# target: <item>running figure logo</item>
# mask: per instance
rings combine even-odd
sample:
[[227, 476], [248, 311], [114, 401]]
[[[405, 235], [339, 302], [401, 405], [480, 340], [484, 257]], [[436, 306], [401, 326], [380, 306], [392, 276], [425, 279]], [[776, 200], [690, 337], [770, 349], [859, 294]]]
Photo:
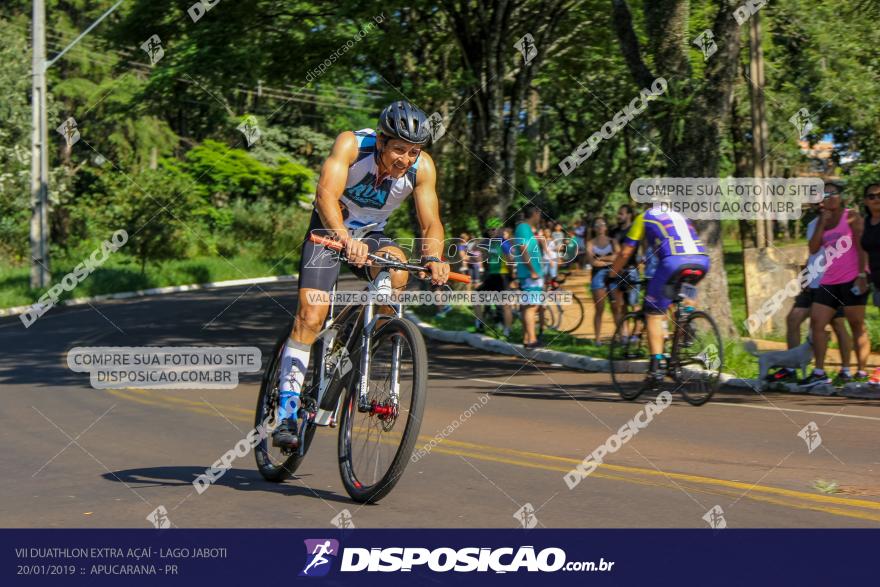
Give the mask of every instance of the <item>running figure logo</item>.
[[171, 527], [171, 523], [168, 515], [167, 509], [162, 505], [158, 506], [145, 518], [152, 523], [155, 528], [159, 529], [163, 529]]
[[537, 524], [538, 520], [535, 514], [536, 512], [531, 503], [526, 503], [512, 516], [519, 521], [523, 528], [528, 529], [534, 528]]
[[699, 48], [703, 52], [704, 61], [708, 61], [709, 58], [717, 52], [718, 47], [713, 33], [710, 29], [706, 29], [694, 39], [693, 44]]
[[727, 527], [727, 525], [723, 510], [720, 505], [716, 505], [707, 512], [702, 517], [709, 525], [712, 529], [723, 529]]
[[244, 135], [248, 147], [252, 146], [261, 136], [261, 134], [256, 117], [252, 115], [247, 115], [242, 122], [237, 128]]
[[822, 444], [822, 439], [818, 427], [814, 421], [810, 421], [797, 435], [804, 440], [808, 449], [808, 454], [812, 453], [817, 448]]
[[429, 126], [429, 131], [432, 138], [432, 142], [436, 142], [445, 134], [446, 130], [445, 126], [443, 123], [443, 118], [439, 112], [435, 112], [428, 118]]
[[140, 45], [140, 48], [148, 55], [151, 65], [154, 65], [160, 61], [164, 55], [164, 50], [162, 46], [160, 37], [154, 34], [148, 39]]
[[68, 117], [61, 125], [57, 127], [56, 131], [64, 137], [67, 148], [72, 147], [77, 142], [78, 142], [81, 136], [77, 126], [77, 123], [73, 117]]
[[[351, 529], [355, 528], [352, 516], [348, 509], [344, 509], [336, 515], [331, 521], [332, 524], [338, 528], [343, 529]], [[340, 366], [340, 370], [346, 368], [342, 364], [343, 360], [348, 362], [348, 369], [350, 369], [351, 361], [348, 359], [347, 352], [345, 356], [341, 357]], [[345, 351], [344, 347], [342, 351]]]
[[807, 108], [802, 108], [788, 120], [798, 129], [799, 137], [804, 140], [814, 127], [814, 115], [811, 115]]
[[306, 565], [298, 576], [318, 577], [327, 575], [331, 567], [330, 562], [338, 556], [339, 546], [339, 541], [332, 539], [304, 539], [307, 555]]
[[524, 60], [524, 64], [528, 65], [534, 58], [538, 54], [538, 50], [535, 44], [533, 36], [527, 33], [516, 42], [514, 46], [523, 56]]

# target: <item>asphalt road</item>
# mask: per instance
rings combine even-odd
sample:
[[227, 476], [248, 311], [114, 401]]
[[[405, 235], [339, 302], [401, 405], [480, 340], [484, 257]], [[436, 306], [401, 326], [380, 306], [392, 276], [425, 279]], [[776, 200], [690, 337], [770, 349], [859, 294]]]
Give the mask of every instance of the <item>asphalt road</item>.
[[[94, 390], [86, 374], [72, 372], [66, 365], [66, 351], [75, 346], [242, 345], [259, 346], [267, 354], [295, 305], [293, 283], [184, 293], [51, 310], [27, 330], [16, 317], [0, 320], [0, 381], [2, 385], [0, 527], [151, 527], [146, 517], [161, 504], [177, 527], [330, 527], [342, 512], [357, 527], [520, 527], [522, 520], [544, 527], [709, 527], [703, 516], [718, 505], [727, 527], [880, 527], [880, 411], [876, 402], [839, 398], [767, 395], [724, 389], [711, 403], [697, 409], [678, 399], [571, 491], [562, 477], [651, 401], [623, 402], [612, 392], [607, 374], [586, 374], [518, 358], [484, 354], [468, 347], [431, 343], [429, 397], [418, 447], [426, 444], [457, 420], [455, 430], [409, 468], [393, 492], [378, 505], [362, 506], [349, 501], [340, 481], [335, 455], [336, 429], [321, 429], [297, 476], [280, 485], [262, 481], [251, 455], [237, 460], [217, 483], [198, 495], [191, 482], [251, 429], [260, 375], [247, 373], [235, 390], [148, 391], [136, 389]], [[814, 421], [822, 442], [811, 454], [798, 432]], [[813, 487], [818, 479], [838, 482], [837, 492], [825, 495]]]

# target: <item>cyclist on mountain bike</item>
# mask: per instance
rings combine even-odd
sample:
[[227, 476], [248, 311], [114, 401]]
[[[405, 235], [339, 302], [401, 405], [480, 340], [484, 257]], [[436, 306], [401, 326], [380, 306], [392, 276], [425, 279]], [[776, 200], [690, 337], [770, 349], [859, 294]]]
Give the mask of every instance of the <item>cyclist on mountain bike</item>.
[[[322, 167], [316, 192], [315, 207], [303, 246], [299, 272], [299, 303], [293, 328], [283, 350], [279, 379], [279, 425], [273, 434], [273, 446], [296, 449], [298, 442], [296, 418], [302, 384], [309, 364], [311, 346], [321, 329], [329, 309], [329, 294], [339, 275], [340, 263], [329, 250], [308, 240], [311, 232], [334, 237], [345, 245], [345, 254], [357, 277], [367, 278], [364, 268], [368, 253], [389, 255], [403, 262], [408, 258], [395, 242], [381, 231], [390, 216], [412, 192], [421, 232], [421, 264], [430, 269], [432, 282], [442, 286], [447, 280], [450, 266], [441, 259], [444, 235], [435, 188], [436, 171], [432, 158], [421, 148], [430, 142], [429, 121], [424, 112], [406, 101], [397, 101], [385, 108], [380, 115], [377, 128], [343, 132], [337, 137], [329, 156]], [[409, 277], [405, 271], [391, 270], [390, 275], [393, 289], [402, 289]]]
[[636, 217], [611, 268], [611, 275], [625, 281], [628, 275], [624, 270], [628, 259], [636, 251], [640, 241], [644, 238], [646, 260], [652, 256], [658, 257], [659, 261], [655, 272], [648, 282], [644, 304], [648, 335], [648, 345], [651, 359], [647, 380], [652, 383], [662, 381], [663, 375], [659, 370], [659, 364], [663, 356], [664, 337], [663, 326], [667, 316], [667, 312], [673, 301], [667, 295], [666, 287], [679, 268], [685, 265], [702, 269], [704, 277], [710, 266], [709, 257], [691, 222], [681, 214], [673, 211], [662, 212], [657, 208], [649, 208]]

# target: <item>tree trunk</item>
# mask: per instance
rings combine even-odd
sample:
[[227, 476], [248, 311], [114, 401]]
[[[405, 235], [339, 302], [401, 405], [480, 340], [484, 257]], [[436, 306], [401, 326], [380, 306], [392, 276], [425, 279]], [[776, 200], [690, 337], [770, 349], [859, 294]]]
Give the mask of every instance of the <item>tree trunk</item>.
[[[506, 219], [516, 192], [516, 160], [520, 118], [534, 74], [551, 42], [554, 31], [559, 21], [573, 5], [562, 0], [550, 0], [543, 2], [515, 2], [511, 0], [486, 0], [475, 5], [445, 0], [440, 4], [451, 21], [453, 33], [461, 49], [462, 64], [465, 71], [471, 73], [476, 87], [469, 89], [467, 106], [474, 136], [469, 150], [473, 156], [469, 161], [470, 204], [483, 214], [492, 213]], [[530, 32], [537, 52], [518, 56], [515, 42], [526, 32]]]

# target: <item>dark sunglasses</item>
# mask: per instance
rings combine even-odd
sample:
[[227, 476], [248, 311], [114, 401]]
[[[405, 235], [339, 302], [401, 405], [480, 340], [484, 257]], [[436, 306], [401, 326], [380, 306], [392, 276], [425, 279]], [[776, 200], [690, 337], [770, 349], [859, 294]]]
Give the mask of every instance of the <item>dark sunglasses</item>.
[[842, 194], [838, 191], [827, 191], [825, 192], [824, 193], [824, 198], [829, 198], [839, 196]]
[[874, 192], [876, 193], [872, 193], [866, 194], [865, 199], [867, 200], [871, 200], [880, 199], [880, 192]]

